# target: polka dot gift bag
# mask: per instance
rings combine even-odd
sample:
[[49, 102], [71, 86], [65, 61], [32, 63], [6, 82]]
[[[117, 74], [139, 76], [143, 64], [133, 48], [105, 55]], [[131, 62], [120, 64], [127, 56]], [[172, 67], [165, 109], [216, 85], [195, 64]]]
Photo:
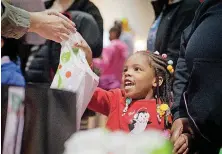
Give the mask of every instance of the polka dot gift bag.
[[77, 102], [76, 107], [77, 111], [76, 115], [77, 119], [77, 130], [79, 129], [80, 125], [81, 118], [83, 114], [86, 109], [89, 102], [97, 86], [99, 81], [99, 77], [93, 72], [88, 64], [86, 59], [85, 57], [85, 53], [78, 48], [73, 48], [74, 43], [80, 43], [81, 36], [78, 32], [71, 35], [70, 36], [69, 40], [61, 43], [62, 47], [61, 50], [60, 59], [60, 63], [50, 88], [71, 91], [77, 94], [77, 98], [76, 96]]

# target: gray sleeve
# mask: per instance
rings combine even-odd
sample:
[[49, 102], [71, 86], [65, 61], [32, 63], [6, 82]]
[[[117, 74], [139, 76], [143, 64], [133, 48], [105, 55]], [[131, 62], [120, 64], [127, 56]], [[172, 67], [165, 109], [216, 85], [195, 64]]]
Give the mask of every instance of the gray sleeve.
[[30, 14], [26, 11], [19, 8], [17, 8], [9, 4], [6, 0], [2, 0], [1, 5], [1, 36], [3, 36], [9, 38], [13, 38], [17, 39], [23, 36], [28, 30], [30, 26]]

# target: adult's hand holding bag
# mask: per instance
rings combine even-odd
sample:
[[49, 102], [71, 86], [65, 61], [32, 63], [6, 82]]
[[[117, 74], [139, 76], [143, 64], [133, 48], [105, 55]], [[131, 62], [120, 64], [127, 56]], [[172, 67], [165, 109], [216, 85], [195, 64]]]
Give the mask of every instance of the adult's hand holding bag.
[[67, 41], [61, 43], [62, 47], [61, 50], [60, 59], [60, 63], [50, 88], [56, 89], [60, 89], [75, 92], [77, 95], [76, 113], [77, 121], [76, 125], [77, 127], [77, 131], [80, 127], [80, 124], [81, 118], [88, 105], [89, 102], [97, 86], [98, 86], [99, 78], [91, 69], [88, 64], [86, 59], [85, 54], [81, 49], [77, 48], [73, 48], [74, 43], [80, 43], [81, 39], [82, 39], [81, 35], [77, 32], [69, 36], [71, 37]]

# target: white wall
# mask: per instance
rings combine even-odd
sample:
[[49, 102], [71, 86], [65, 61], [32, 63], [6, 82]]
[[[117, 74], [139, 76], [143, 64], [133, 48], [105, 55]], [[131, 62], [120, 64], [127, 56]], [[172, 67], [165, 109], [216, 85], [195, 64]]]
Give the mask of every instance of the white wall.
[[113, 24], [114, 20], [123, 18], [127, 18], [129, 21], [129, 23], [135, 34], [135, 40], [142, 40], [139, 42], [145, 43], [145, 47], [146, 45], [146, 41], [148, 33], [148, 31], [153, 21], [154, 17], [154, 15], [152, 7], [150, 3], [150, 0], [91, 0], [99, 9], [103, 17], [104, 23], [104, 29], [105, 31], [109, 31], [109, 30]]

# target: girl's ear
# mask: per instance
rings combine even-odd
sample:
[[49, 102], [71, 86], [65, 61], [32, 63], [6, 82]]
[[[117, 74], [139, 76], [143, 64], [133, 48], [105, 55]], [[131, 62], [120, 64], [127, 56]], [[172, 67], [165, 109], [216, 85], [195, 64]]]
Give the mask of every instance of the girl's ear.
[[[157, 82], [160, 87], [163, 83], [163, 79], [160, 75], [159, 77], [154, 79], [153, 83], [153, 87], [157, 87]], [[158, 82], [157, 80], [158, 78]]]

